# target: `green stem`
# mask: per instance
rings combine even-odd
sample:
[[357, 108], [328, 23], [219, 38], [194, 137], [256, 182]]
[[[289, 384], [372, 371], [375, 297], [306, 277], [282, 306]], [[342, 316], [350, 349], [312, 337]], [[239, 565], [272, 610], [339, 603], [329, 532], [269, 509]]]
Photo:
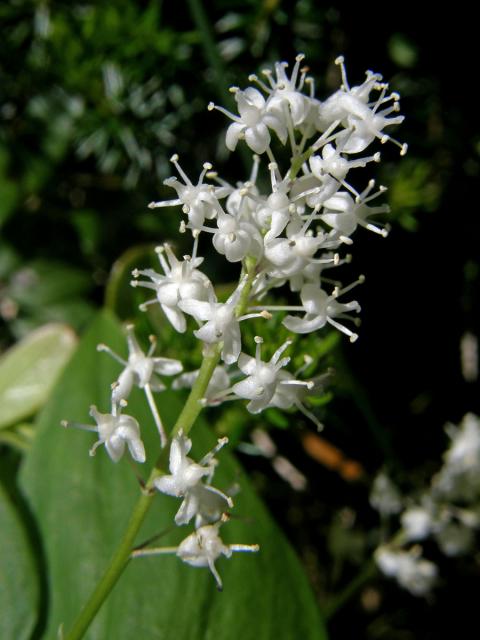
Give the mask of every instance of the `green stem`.
[[304, 162], [308, 160], [313, 153], [313, 147], [310, 147], [309, 149], [300, 155], [297, 156], [292, 159], [292, 163], [290, 173], [290, 179], [293, 180], [295, 179]]
[[[64, 640], [80, 640], [83, 636], [111, 591], [127, 566], [136, 537], [153, 501], [154, 496], [153, 489], [154, 480], [163, 473], [168, 447], [164, 447], [157, 462], [148, 479], [145, 492], [141, 495], [137, 501], [122, 539], [108, 567], [72, 627], [69, 633], [64, 636]], [[171, 436], [177, 435], [181, 429], [186, 435], [191, 429], [203, 407], [201, 400], [205, 395], [210, 380], [214, 370], [220, 359], [222, 344], [217, 344], [212, 347], [208, 355], [204, 357], [200, 370], [186, 402], [173, 428]], [[236, 310], [237, 317], [244, 314], [247, 306], [255, 274], [255, 259], [247, 258], [245, 262], [245, 270], [247, 274], [247, 279], [242, 291]]]
[[79, 640], [84, 635], [100, 608], [129, 562], [131, 550], [133, 546], [136, 536], [153, 500], [154, 494], [142, 494], [138, 500], [135, 506], [123, 537], [108, 567], [103, 576], [97, 585], [92, 595], [80, 613], [68, 634], [64, 636], [64, 640]]

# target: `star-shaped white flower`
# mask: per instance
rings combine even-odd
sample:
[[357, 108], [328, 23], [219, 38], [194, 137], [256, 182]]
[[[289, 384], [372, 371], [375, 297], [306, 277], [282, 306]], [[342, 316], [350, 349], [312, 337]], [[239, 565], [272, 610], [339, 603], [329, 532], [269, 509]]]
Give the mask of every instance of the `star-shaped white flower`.
[[258, 545], [232, 544], [225, 545], [219, 535], [219, 527], [228, 520], [228, 516], [223, 515], [221, 519], [215, 523], [199, 527], [176, 547], [142, 548], [134, 550], [131, 555], [135, 558], [156, 555], [175, 554], [186, 563], [194, 567], [208, 567], [215, 579], [218, 589], [222, 590], [222, 581], [215, 567], [215, 563], [220, 556], [231, 557], [233, 552], [256, 552], [260, 549]]
[[239, 369], [248, 377], [233, 385], [231, 390], [236, 396], [251, 400], [247, 405], [248, 411], [255, 414], [260, 412], [269, 406], [272, 399], [280, 382], [280, 370], [290, 362], [290, 357], [280, 359], [281, 354], [288, 348], [292, 340], [288, 340], [277, 349], [269, 362], [266, 362], [261, 359], [261, 345], [263, 341], [262, 337], [256, 336], [256, 353], [254, 358], [245, 354], [241, 354], [238, 363]]
[[231, 188], [219, 187], [203, 183], [206, 173], [212, 169], [211, 163], [204, 163], [202, 172], [196, 185], [194, 185], [182, 169], [178, 162], [178, 155], [175, 155], [170, 158], [184, 182], [183, 184], [175, 177], [171, 177], [164, 181], [164, 184], [172, 188], [177, 192], [178, 198], [173, 200], [153, 202], [149, 204], [149, 208], [153, 209], [157, 208], [182, 205], [182, 210], [188, 216], [189, 226], [193, 229], [201, 227], [204, 223], [205, 219], [211, 219], [215, 217], [221, 209], [218, 199], [226, 196], [230, 192]]
[[233, 504], [232, 499], [216, 488], [200, 483], [204, 477], [209, 483], [212, 479], [216, 464], [215, 455], [228, 441], [227, 437], [219, 439], [217, 445], [197, 463], [188, 457], [192, 444], [190, 439], [181, 433], [173, 439], [171, 444], [169, 465], [170, 475], [165, 475], [155, 479], [154, 485], [161, 492], [176, 497], [183, 497], [182, 503], [175, 517], [176, 525], [186, 525], [194, 516], [198, 525], [217, 520], [228, 508], [232, 508]]
[[[112, 413], [107, 414], [103, 414], [98, 411], [95, 405], [90, 406], [90, 415], [97, 423], [95, 427], [80, 423], [63, 421], [61, 426], [68, 427], [73, 427], [88, 431], [98, 432], [99, 438], [90, 450], [90, 455], [94, 456], [98, 447], [104, 444], [108, 454], [114, 462], [118, 462], [124, 454], [126, 444], [133, 459], [138, 462], [143, 463], [146, 459], [144, 446], [140, 436], [140, 429], [139, 424], [136, 419], [130, 416], [120, 413], [120, 409], [114, 406], [112, 408]], [[122, 407], [126, 404], [122, 402]]]
[[[174, 254], [170, 246], [166, 244], [156, 249], [160, 263], [164, 271], [165, 275], [160, 274], [151, 269], [141, 270], [135, 269], [132, 274], [136, 278], [143, 275], [152, 281], [132, 280], [131, 285], [135, 287], [139, 286], [151, 289], [156, 292], [156, 298], [148, 300], [139, 307], [143, 310], [149, 305], [159, 303], [167, 318], [175, 329], [182, 334], [186, 331], [186, 319], [179, 306], [179, 302], [183, 300], [207, 300], [212, 290], [212, 285], [208, 277], [196, 268], [203, 262], [203, 258], [196, 257], [197, 239], [196, 237], [192, 256], [184, 256], [183, 260], [179, 261]], [[163, 256], [165, 252], [167, 259]]]
[[287, 128], [286, 123], [276, 115], [268, 112], [266, 100], [257, 89], [250, 87], [243, 91], [233, 88], [240, 116], [236, 116], [225, 109], [210, 103], [208, 110], [217, 109], [235, 122], [228, 127], [226, 138], [226, 145], [229, 150], [234, 151], [240, 139], [244, 139], [249, 147], [256, 153], [261, 154], [265, 152], [270, 144], [271, 138], [269, 129], [273, 129], [283, 145], [287, 139]]
[[207, 302], [192, 300], [185, 300], [179, 303], [180, 309], [192, 316], [199, 322], [206, 322], [198, 330], [194, 331], [195, 336], [207, 344], [215, 344], [223, 341], [221, 356], [225, 364], [232, 364], [237, 361], [241, 350], [241, 335], [239, 323], [244, 320], [254, 317], [271, 317], [266, 311], [236, 317], [236, 307], [246, 281], [242, 281], [225, 303], [219, 303], [214, 296]]
[[328, 295], [325, 291], [314, 284], [306, 284], [302, 287], [300, 295], [303, 306], [296, 307], [290, 307], [289, 309], [302, 311], [306, 312], [303, 318], [289, 315], [283, 320], [282, 324], [289, 330], [295, 333], [309, 333], [324, 327], [328, 323], [336, 328], [348, 336], [351, 342], [355, 341], [359, 336], [334, 319], [338, 316], [345, 317], [345, 313], [353, 311], [357, 312], [361, 310], [358, 302], [354, 301], [347, 303], [339, 303], [336, 298], [343, 294], [357, 284], [364, 281], [364, 277], [360, 277], [356, 282], [342, 290], [335, 290], [332, 295]]

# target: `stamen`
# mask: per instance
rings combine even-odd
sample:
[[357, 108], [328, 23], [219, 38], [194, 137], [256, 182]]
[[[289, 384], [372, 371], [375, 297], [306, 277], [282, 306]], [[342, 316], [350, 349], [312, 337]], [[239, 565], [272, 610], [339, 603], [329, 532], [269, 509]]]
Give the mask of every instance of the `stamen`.
[[340, 66], [342, 79], [342, 87], [346, 92], [350, 91], [350, 89], [347, 78], [346, 71], [344, 63], [344, 56], [341, 55], [336, 58], [335, 63], [336, 65]]
[[[106, 345], [102, 343], [98, 344], [96, 348], [98, 352], [105, 352], [107, 353], [118, 362], [124, 366], [127, 366], [127, 362]], [[138, 284], [137, 280], [135, 282]]]
[[67, 428], [73, 428], [85, 431], [93, 432], [97, 432], [97, 428], [86, 424], [72, 421], [62, 420], [61, 423], [60, 423], [62, 427]]
[[225, 115], [230, 119], [238, 123], [242, 123], [242, 121], [240, 117], [236, 115], [235, 115], [226, 109], [220, 106], [215, 105], [213, 102], [210, 102], [208, 106], [208, 110], [210, 111], [214, 110], [214, 109], [219, 111]]
[[272, 90], [262, 81], [254, 74], [252, 74], [248, 76], [248, 80], [251, 82], [255, 82], [260, 88], [268, 94], [271, 94]]

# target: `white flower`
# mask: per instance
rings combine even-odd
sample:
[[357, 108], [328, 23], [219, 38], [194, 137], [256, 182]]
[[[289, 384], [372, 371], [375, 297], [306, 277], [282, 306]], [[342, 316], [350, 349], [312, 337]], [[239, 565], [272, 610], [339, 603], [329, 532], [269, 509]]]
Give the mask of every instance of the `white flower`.
[[287, 226], [287, 238], [275, 238], [265, 245], [264, 255], [266, 263], [265, 267], [266, 273], [275, 278], [289, 278], [303, 272], [308, 265], [316, 262], [320, 264], [332, 263], [334, 259], [314, 259], [313, 257], [317, 251], [330, 246], [328, 235], [321, 232], [314, 235], [308, 230], [309, 221], [300, 228], [296, 222], [292, 222]]
[[118, 362], [123, 365], [124, 369], [112, 387], [112, 402], [118, 405], [123, 400], [127, 400], [134, 385], [142, 389], [150, 387], [151, 391], [161, 391], [166, 388], [157, 375], [170, 376], [178, 374], [182, 371], [182, 364], [178, 360], [160, 357], [152, 357], [156, 346], [156, 340], [152, 335], [149, 351], [145, 354], [135, 337], [133, 325], [126, 325], [127, 341], [129, 354], [127, 362], [104, 344], [99, 344], [96, 350], [107, 352]]
[[287, 137], [287, 131], [286, 124], [274, 114], [268, 112], [265, 99], [257, 89], [250, 87], [243, 91], [233, 88], [240, 116], [236, 116], [225, 109], [209, 103], [209, 110], [216, 108], [235, 122], [228, 127], [226, 138], [226, 145], [229, 150], [234, 151], [240, 138], [244, 138], [247, 144], [255, 153], [263, 154], [269, 146], [271, 138], [269, 128], [274, 130], [281, 142], [285, 144]]
[[292, 340], [288, 340], [277, 349], [269, 362], [264, 362], [261, 358], [261, 345], [264, 341], [258, 335], [255, 339], [256, 343], [256, 356], [252, 357], [242, 353], [238, 361], [238, 367], [247, 377], [232, 386], [232, 391], [236, 396], [251, 400], [247, 405], [248, 411], [255, 414], [260, 412], [268, 407], [281, 381], [280, 374], [280, 370], [288, 364], [291, 359], [288, 357], [280, 359], [281, 354], [288, 348]]
[[225, 256], [229, 262], [239, 262], [249, 255], [259, 259], [263, 252], [263, 240], [258, 230], [250, 223], [239, 219], [229, 214], [221, 213], [217, 219], [217, 231], [203, 227], [203, 231], [208, 231], [213, 233], [213, 244], [217, 252]]
[[322, 423], [304, 405], [303, 400], [309, 395], [319, 394], [323, 389], [324, 384], [330, 376], [330, 373], [318, 376], [312, 380], [305, 381], [296, 379], [300, 371], [297, 371], [294, 375], [287, 371], [281, 370], [278, 375], [278, 382], [273, 396], [268, 406], [275, 407], [283, 410], [295, 407], [305, 415], [309, 419], [313, 421], [319, 431], [323, 429]]
[[480, 418], [470, 413], [465, 415], [459, 426], [447, 425], [447, 432], [451, 440], [451, 444], [444, 457], [444, 463], [440, 471], [434, 479], [433, 486], [434, 492], [444, 498], [472, 501], [477, 498], [480, 492]]
[[199, 528], [180, 543], [176, 552], [178, 557], [188, 564], [195, 567], [208, 567], [213, 575], [216, 581], [218, 589], [222, 590], [222, 581], [215, 567], [215, 562], [222, 554], [229, 559], [234, 551], [255, 552], [259, 549], [258, 545], [225, 545], [219, 535], [219, 527], [223, 523], [219, 522], [215, 524], [203, 526]]
[[167, 439], [160, 416], [153, 397], [152, 392], [164, 390], [166, 387], [158, 377], [158, 374], [168, 376], [175, 375], [183, 370], [182, 364], [177, 360], [152, 356], [156, 346], [156, 340], [154, 336], [150, 336], [151, 344], [148, 353], [144, 353], [135, 337], [133, 324], [126, 327], [127, 333], [127, 340], [129, 353], [127, 362], [104, 344], [97, 345], [97, 350], [107, 352], [117, 361], [124, 366], [124, 369], [112, 387], [112, 406], [119, 407], [127, 400], [134, 385], [144, 390], [160, 436], [162, 448], [166, 443]]
[[424, 507], [416, 506], [408, 509], [401, 515], [401, 522], [404, 533], [408, 541], [418, 541], [427, 538], [434, 528], [434, 523], [431, 511]]
[[259, 228], [268, 230], [263, 239], [266, 245], [273, 239], [280, 235], [291, 220], [292, 214], [296, 214], [296, 206], [291, 201], [287, 194], [291, 186], [289, 175], [282, 179], [278, 171], [278, 166], [274, 163], [270, 163], [269, 167], [271, 178], [272, 191], [265, 201], [257, 198], [258, 205], [254, 215]]
[[243, 281], [225, 303], [220, 303], [213, 297], [207, 302], [192, 300], [185, 300], [179, 303], [179, 307], [186, 313], [193, 316], [199, 322], [206, 323], [193, 333], [196, 337], [208, 344], [223, 342], [221, 357], [226, 364], [232, 364], [237, 361], [241, 350], [241, 335], [239, 323], [244, 320], [254, 317], [270, 317], [264, 312], [244, 315], [237, 318], [236, 308], [245, 283]]
[[[319, 123], [322, 130], [327, 129], [333, 124], [341, 122], [346, 128], [354, 130], [340, 135], [348, 138], [343, 148], [343, 153], [357, 153], [362, 151], [377, 137], [383, 143], [390, 140], [400, 147], [401, 155], [405, 155], [408, 145], [400, 143], [383, 132], [384, 127], [402, 123], [404, 116], [388, 117], [391, 113], [399, 110], [398, 100], [399, 96], [395, 93], [385, 96], [389, 84], [379, 83], [382, 79], [381, 75], [367, 71], [366, 80], [362, 85], [350, 88], [347, 80], [343, 57], [341, 55], [335, 62], [341, 67], [343, 84], [341, 89], [336, 92], [321, 105]], [[380, 95], [373, 103], [369, 102], [370, 91], [375, 90], [380, 90]], [[379, 111], [379, 107], [392, 100], [392, 105]]]
[[254, 75], [249, 76], [249, 80], [257, 83], [269, 96], [267, 106], [268, 111], [274, 113], [281, 119], [285, 119], [285, 107], [290, 110], [289, 114], [295, 127], [299, 127], [307, 117], [310, 109], [310, 102], [309, 98], [301, 93], [304, 84], [306, 79], [306, 70], [302, 70], [299, 79], [300, 64], [306, 57], [302, 54], [296, 55], [296, 60], [290, 79], [285, 72], [288, 67], [288, 62], [279, 62], [275, 63], [275, 72], [276, 78], [274, 79], [270, 70], [266, 69], [261, 72], [267, 77], [270, 87], [267, 86]]
[[209, 485], [203, 484], [199, 482], [185, 492], [184, 499], [175, 517], [175, 523], [180, 526], [189, 523], [192, 518], [195, 517], [195, 527], [197, 528], [206, 524], [217, 522], [226, 511], [234, 506], [231, 498], [219, 490]]
[[387, 515], [398, 514], [402, 509], [402, 501], [400, 493], [389, 477], [385, 472], [379, 472], [375, 478], [372, 487], [369, 500], [372, 507], [378, 511], [382, 515]]
[[369, 195], [375, 183], [374, 180], [370, 180], [366, 189], [354, 200], [349, 193], [340, 191], [324, 202], [324, 210], [320, 217], [325, 222], [342, 236], [348, 237], [352, 235], [359, 224], [369, 230], [386, 237], [388, 234], [388, 230], [378, 223], [375, 225], [368, 220], [369, 216], [385, 213], [389, 213], [390, 209], [388, 205], [382, 205], [375, 207], [368, 206], [367, 203], [385, 191], [386, 187], [380, 187], [376, 193]]
[[187, 454], [191, 451], [192, 441], [180, 432], [172, 441], [170, 450], [169, 467], [171, 475], [165, 475], [155, 479], [154, 484], [157, 490], [168, 495], [185, 498], [182, 503], [175, 517], [176, 524], [180, 525], [187, 524], [195, 515], [200, 523], [208, 522], [219, 517], [228, 508], [233, 506], [232, 499], [220, 491], [208, 485], [201, 485], [200, 480], [204, 478], [211, 482], [216, 465], [215, 454], [228, 442], [227, 438], [220, 439], [214, 449], [208, 453], [197, 464]]
[[385, 575], [396, 578], [397, 582], [414, 596], [423, 596], [428, 594], [432, 587], [436, 579], [438, 572], [437, 566], [431, 562], [421, 557], [421, 551], [417, 546], [409, 551], [397, 550], [392, 550], [385, 546], [381, 546], [375, 552], [374, 556], [378, 566]]
[[184, 184], [174, 177], [169, 178], [163, 183], [177, 191], [178, 199], [165, 201], [153, 202], [149, 204], [149, 209], [164, 207], [182, 205], [182, 210], [188, 217], [190, 227], [194, 229], [201, 227], [204, 223], [205, 219], [211, 219], [215, 217], [221, 209], [218, 199], [226, 196], [230, 192], [229, 188], [215, 186], [202, 183], [206, 173], [212, 169], [211, 163], [204, 163], [197, 185], [193, 184], [181, 168], [178, 162], [178, 155], [175, 154], [171, 159], [181, 177], [183, 178]]
[[184, 496], [186, 492], [197, 484], [202, 477], [209, 476], [213, 473], [212, 466], [204, 466], [194, 462], [187, 454], [191, 451], [192, 441], [181, 433], [171, 441], [169, 460], [169, 469], [172, 475], [165, 475], [155, 479], [154, 483], [157, 489], [161, 492], [172, 496], [179, 497]]
[[326, 173], [330, 175], [351, 191], [357, 195], [355, 191], [345, 180], [346, 176], [350, 169], [360, 167], [364, 167], [370, 162], [380, 162], [380, 153], [376, 153], [372, 156], [367, 157], [355, 160], [348, 160], [341, 155], [343, 149], [343, 145], [339, 145], [336, 149], [332, 144], [326, 144], [322, 149], [322, 156], [316, 155], [310, 156], [309, 163], [313, 175], [321, 180]]
[[[207, 405], [213, 405], [218, 404], [222, 401], [217, 400], [216, 396], [220, 395], [221, 396], [223, 392], [230, 388], [230, 377], [224, 366], [217, 366], [214, 370], [203, 399]], [[172, 388], [175, 390], [185, 388], [191, 388], [198, 376], [199, 370], [188, 372], [186, 372], [179, 376], [173, 381]]]
[[296, 179], [291, 188], [290, 193], [290, 198], [292, 202], [298, 205], [307, 205], [318, 210], [324, 205], [325, 201], [332, 197], [340, 188], [341, 184], [338, 180], [328, 173], [314, 175], [313, 173], [309, 173]]
[[[99, 413], [95, 405], [91, 405], [89, 414], [97, 423], [96, 427], [79, 423], [63, 421], [61, 426], [78, 428], [83, 430], [98, 432], [99, 438], [90, 450], [90, 455], [94, 456], [97, 448], [104, 443], [109, 457], [115, 462], [118, 462], [124, 454], [126, 444], [134, 460], [141, 463], [145, 462], [146, 457], [143, 443], [140, 438], [140, 428], [136, 419], [130, 416], [121, 414], [119, 409], [115, 406], [112, 407], [112, 413], [108, 414], [103, 414]], [[126, 404], [122, 402], [122, 407]]]
[[[183, 262], [178, 260], [167, 243], [156, 249], [160, 263], [166, 275], [161, 275], [151, 269], [133, 271], [132, 275], [136, 278], [143, 276], [150, 278], [151, 282], [146, 281], [134, 280], [130, 284], [135, 287], [140, 286], [154, 290], [157, 297], [142, 304], [140, 308], [144, 311], [147, 305], [159, 303], [167, 318], [176, 330], [182, 334], [186, 329], [186, 319], [178, 303], [183, 300], [206, 300], [212, 290], [211, 281], [197, 267], [203, 262], [203, 258], [196, 258], [196, 250], [198, 238], [196, 236], [192, 256], [184, 256]], [[165, 251], [168, 261], [163, 257]]]
[[302, 307], [290, 307], [287, 309], [306, 311], [303, 318], [288, 315], [282, 323], [286, 328], [295, 333], [309, 333], [324, 327], [328, 323], [347, 335], [353, 343], [359, 336], [333, 318], [339, 316], [344, 317], [345, 312], [360, 311], [360, 306], [356, 300], [348, 303], [341, 303], [337, 302], [337, 298], [357, 284], [364, 281], [364, 277], [360, 277], [356, 282], [341, 290], [337, 289], [330, 296], [324, 291], [314, 284], [306, 284], [302, 287], [300, 295], [302, 303]]
[[478, 417], [471, 413], [465, 415], [460, 426], [456, 428], [453, 425], [449, 427], [447, 432], [451, 439], [451, 444], [445, 456], [445, 464], [458, 472], [461, 472], [476, 468], [480, 465], [480, 421]]

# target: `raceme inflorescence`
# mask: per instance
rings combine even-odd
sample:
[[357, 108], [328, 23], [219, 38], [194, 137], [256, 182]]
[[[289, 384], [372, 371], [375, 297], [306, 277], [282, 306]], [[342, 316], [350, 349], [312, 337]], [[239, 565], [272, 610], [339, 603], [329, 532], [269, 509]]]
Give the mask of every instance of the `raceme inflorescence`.
[[[230, 121], [224, 142], [231, 152], [244, 143], [254, 153], [249, 178], [232, 183], [220, 177], [209, 162], [204, 163], [198, 179], [192, 180], [183, 169], [177, 155], [170, 158], [177, 175], [164, 181], [174, 192], [171, 199], [151, 202], [150, 209], [179, 208], [180, 232], [192, 234], [191, 254], [178, 257], [172, 245], [165, 242], [156, 249], [159, 269], [135, 268], [131, 285], [147, 289], [152, 294], [140, 307], [144, 311], [151, 305], [158, 305], [176, 332], [183, 333], [194, 323], [194, 335], [203, 344], [203, 361], [198, 371], [182, 372], [181, 353], [176, 360], [155, 356], [155, 337], [146, 352], [136, 339], [133, 326], [127, 326], [128, 358], [124, 360], [104, 344], [97, 347], [113, 356], [123, 368], [112, 385], [110, 413], [102, 414], [92, 405], [91, 414], [97, 426], [64, 423], [99, 433], [91, 454], [103, 443], [114, 463], [122, 456], [127, 446], [133, 460], [141, 464], [148, 456], [141, 439], [141, 425], [125, 412], [131, 390], [136, 386], [144, 391], [163, 447], [169, 450], [169, 472], [158, 466], [147, 484], [147, 489], [182, 500], [174, 520], [179, 527], [193, 523], [194, 529], [176, 548], [136, 549], [133, 556], [173, 552], [191, 566], [209, 567], [219, 587], [223, 584], [214, 563], [222, 555], [230, 557], [234, 551], [257, 551], [257, 545], [224, 545], [219, 534], [233, 506], [233, 498], [212, 485], [219, 450], [228, 442], [225, 437], [197, 463], [189, 455], [192, 444], [190, 431], [201, 409], [237, 399], [245, 400], [248, 413], [258, 414], [271, 406], [282, 410], [297, 409], [321, 428], [319, 420], [308, 407], [309, 398], [320, 392], [329, 373], [320, 371], [312, 378], [301, 377], [306, 367], [290, 371], [292, 338], [331, 326], [355, 342], [359, 304], [350, 293], [365, 277], [343, 284], [331, 278], [332, 270], [350, 261], [352, 238], [359, 226], [385, 237], [389, 227], [377, 217], [388, 212], [388, 206], [380, 201], [386, 188], [361, 175], [382, 159], [377, 148], [371, 153], [368, 148], [391, 142], [405, 155], [407, 147], [390, 136], [390, 127], [401, 123], [398, 94], [391, 92], [380, 74], [368, 71], [362, 84], [350, 87], [342, 56], [336, 60], [342, 79], [340, 87], [323, 101], [316, 97], [314, 80], [302, 66], [304, 55], [297, 55], [291, 74], [285, 61], [248, 78], [252, 85], [245, 89], [231, 88], [238, 114], [210, 102], [208, 110], [223, 113]], [[239, 280], [226, 300], [220, 300], [215, 284], [202, 269], [204, 258], [199, 255], [199, 238], [211, 238], [213, 249], [229, 263], [238, 264]], [[172, 389], [193, 388], [174, 430], [167, 435], [155, 399], [173, 376]], [[255, 318], [257, 328], [270, 321], [275, 314], [291, 337], [278, 344], [266, 345], [262, 336], [256, 334], [253, 354], [241, 328]]]

